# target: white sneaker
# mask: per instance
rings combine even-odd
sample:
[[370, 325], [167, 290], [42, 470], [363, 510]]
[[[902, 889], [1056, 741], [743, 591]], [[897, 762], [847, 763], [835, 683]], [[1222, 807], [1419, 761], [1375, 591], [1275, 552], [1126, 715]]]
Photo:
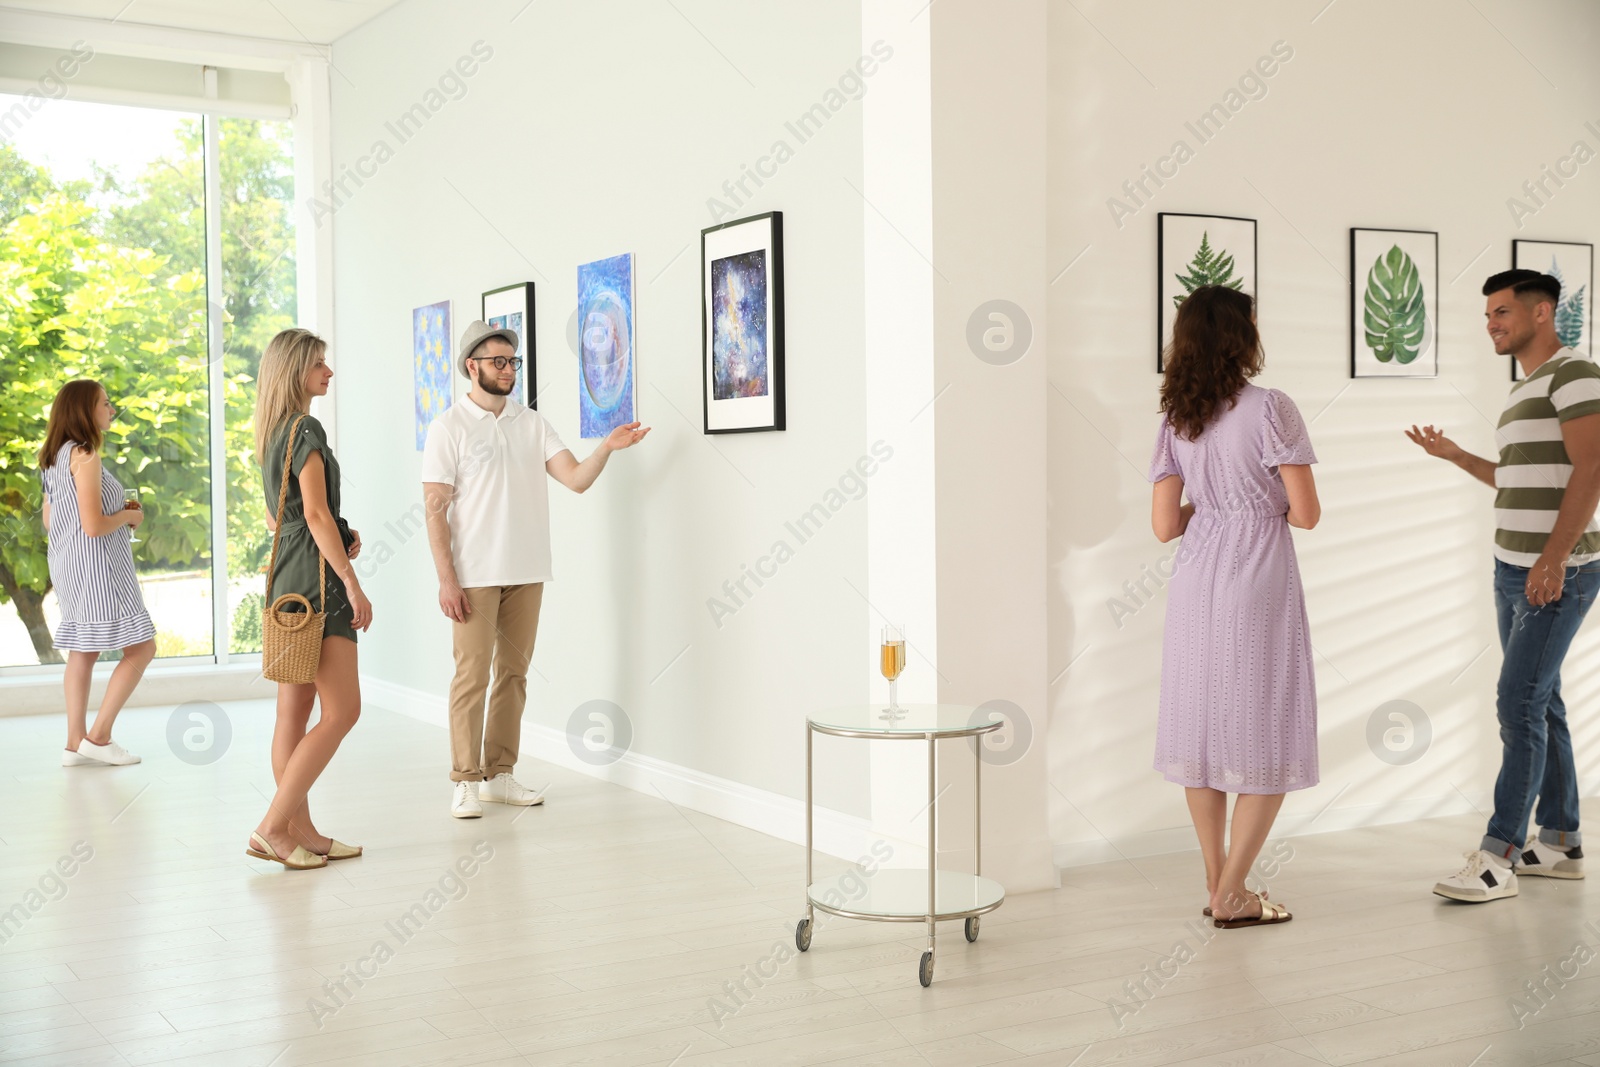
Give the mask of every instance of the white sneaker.
[[78, 754], [92, 761], [113, 766], [122, 766], [141, 763], [141, 758], [125, 749], [113, 740], [104, 745], [98, 745], [85, 738], [79, 744]]
[[82, 755], [75, 751], [63, 749], [61, 763], [62, 767], [73, 767], [99, 763], [98, 761]]
[[1479, 849], [1465, 853], [1468, 862], [1461, 871], [1436, 884], [1433, 891], [1438, 895], [1465, 902], [1477, 903], [1518, 895], [1516, 874], [1507, 861], [1485, 850]]
[[531, 790], [518, 783], [510, 773], [503, 772], [481, 784], [478, 795], [481, 801], [521, 806], [531, 806], [543, 804], [543, 790]]
[[1516, 868], [1516, 874], [1567, 879], [1584, 879], [1583, 854], [1581, 845], [1575, 845], [1563, 850], [1533, 838], [1528, 843], [1518, 858]]
[[456, 818], [474, 818], [481, 817], [483, 813], [475, 783], [461, 780], [455, 784], [451, 808], [451, 815]]

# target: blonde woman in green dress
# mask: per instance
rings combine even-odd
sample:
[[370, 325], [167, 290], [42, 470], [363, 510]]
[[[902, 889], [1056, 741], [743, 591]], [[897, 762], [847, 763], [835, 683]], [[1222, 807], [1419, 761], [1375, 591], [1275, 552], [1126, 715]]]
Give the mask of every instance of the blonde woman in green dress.
[[[307, 414], [313, 397], [326, 395], [333, 373], [326, 361], [326, 343], [308, 330], [288, 329], [274, 336], [263, 354], [257, 378], [255, 418], [255, 457], [262, 470], [269, 529], [275, 525], [286, 452], [290, 455], [289, 479], [275, 566], [268, 580], [272, 599], [296, 592], [327, 614], [320, 660], [313, 684], [279, 684], [272, 761], [277, 791], [249, 843], [248, 854], [296, 869], [310, 869], [360, 855], [361, 848], [340, 843], [315, 829], [308, 806], [307, 795], [360, 715], [356, 631], [369, 628], [373, 611], [351, 564], [360, 551], [360, 538], [352, 529], [348, 548], [340, 530], [340, 470], [319, 420]], [[319, 556], [326, 561], [326, 598], [319, 589]], [[313, 705], [320, 697], [321, 713], [315, 727], [307, 728]]]

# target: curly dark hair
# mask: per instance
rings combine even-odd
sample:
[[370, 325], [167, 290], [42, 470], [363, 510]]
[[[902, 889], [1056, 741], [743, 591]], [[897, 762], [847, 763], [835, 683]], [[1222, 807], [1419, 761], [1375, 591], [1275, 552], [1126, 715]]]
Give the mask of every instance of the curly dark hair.
[[1164, 354], [1164, 376], [1160, 392], [1160, 409], [1179, 436], [1187, 440], [1195, 440], [1219, 412], [1225, 400], [1231, 410], [1243, 386], [1263, 369], [1264, 353], [1253, 317], [1253, 299], [1248, 294], [1223, 286], [1203, 286], [1194, 290], [1178, 309], [1173, 329], [1173, 339]]

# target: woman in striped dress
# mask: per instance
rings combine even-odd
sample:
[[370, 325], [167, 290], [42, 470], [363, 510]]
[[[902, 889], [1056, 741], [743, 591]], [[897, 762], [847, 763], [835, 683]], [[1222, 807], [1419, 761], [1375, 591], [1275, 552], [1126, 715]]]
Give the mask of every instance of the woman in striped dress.
[[[155, 631], [138, 586], [130, 545], [131, 532], [145, 519], [142, 509], [125, 504], [122, 484], [101, 464], [100, 447], [115, 412], [99, 382], [78, 379], [61, 387], [52, 406], [44, 443], [39, 456], [44, 493], [43, 517], [48, 533], [48, 567], [62, 617], [54, 635], [54, 646], [67, 654], [64, 683], [69, 733], [62, 766], [94, 764], [124, 765], [141, 761], [110, 738], [113, 722], [155, 655]], [[93, 726], [87, 727], [87, 706], [92, 670], [101, 652], [120, 648], [123, 654], [109, 680]]]

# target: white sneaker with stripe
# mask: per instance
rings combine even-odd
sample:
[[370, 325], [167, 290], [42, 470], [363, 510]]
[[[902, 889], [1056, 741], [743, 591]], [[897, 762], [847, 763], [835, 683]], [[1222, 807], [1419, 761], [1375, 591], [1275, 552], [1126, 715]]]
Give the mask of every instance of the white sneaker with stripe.
[[1459, 871], [1436, 884], [1433, 893], [1458, 901], [1477, 903], [1518, 895], [1516, 875], [1509, 862], [1485, 850], [1479, 849], [1466, 852], [1467, 865]]
[[1515, 870], [1517, 874], [1522, 875], [1568, 879], [1584, 879], [1582, 845], [1575, 845], [1563, 850], [1547, 844], [1536, 837], [1530, 840], [1517, 858]]

